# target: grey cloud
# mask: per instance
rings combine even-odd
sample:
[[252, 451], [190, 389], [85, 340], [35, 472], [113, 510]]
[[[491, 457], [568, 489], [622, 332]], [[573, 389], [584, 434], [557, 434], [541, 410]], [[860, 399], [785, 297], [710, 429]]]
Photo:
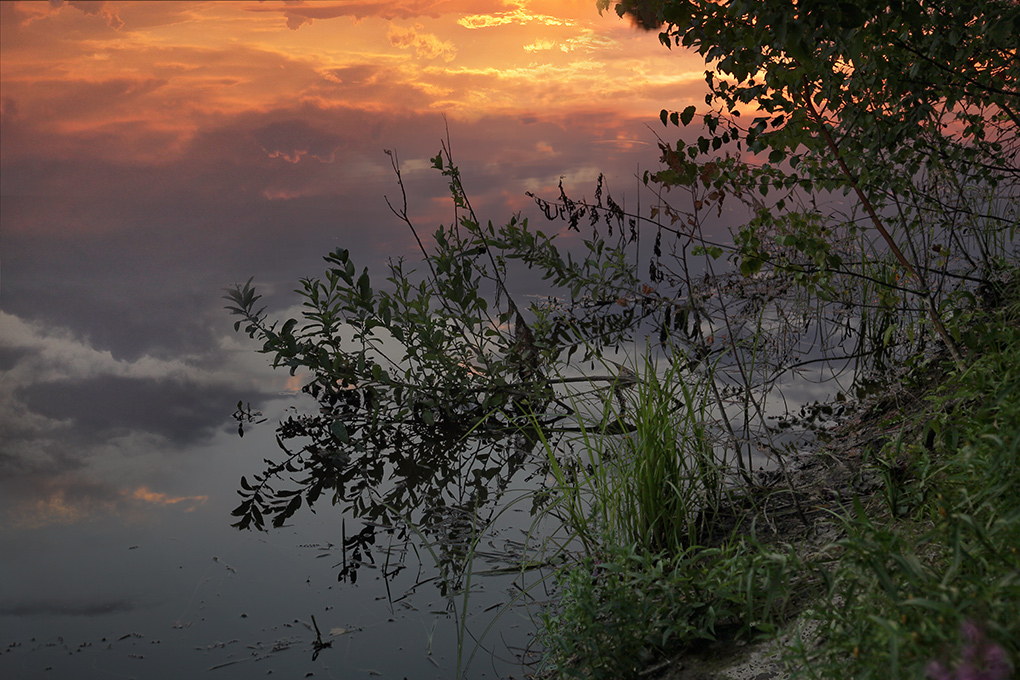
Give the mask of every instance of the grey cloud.
[[7, 347], [0, 345], [0, 371], [8, 371], [26, 356], [37, 353], [37, 350], [26, 347]]
[[[231, 415], [238, 401], [245, 400], [257, 408], [277, 394], [259, 386], [245, 370], [247, 361], [238, 362], [238, 357], [226, 348], [197, 357], [178, 356], [162, 359], [147, 355], [128, 361], [76, 338], [70, 330], [52, 328], [5, 313], [0, 314], [0, 346], [5, 366], [0, 382], [0, 483], [13, 483], [20, 488], [35, 478], [44, 482], [82, 471], [100, 460], [150, 456], [174, 456], [191, 445], [210, 440], [216, 433], [234, 430]], [[96, 495], [97, 489], [74, 484], [88, 498]], [[98, 496], [107, 495], [105, 487], [98, 489]]]
[[252, 131], [253, 136], [265, 152], [272, 157], [281, 157], [290, 162], [296, 163], [305, 155], [313, 157], [324, 163], [333, 163], [336, 153], [344, 144], [343, 138], [336, 134], [318, 129], [299, 119], [290, 119], [271, 123]]
[[360, 85], [374, 83], [382, 70], [377, 64], [358, 64], [349, 66], [327, 69], [323, 71], [323, 75], [328, 79], [339, 84], [352, 85]]
[[32, 384], [17, 390], [17, 396], [34, 412], [56, 420], [72, 420], [75, 431], [93, 440], [100, 440], [138, 430], [160, 435], [176, 445], [188, 445], [205, 438], [228, 423], [231, 407], [240, 399], [250, 399], [255, 396], [239, 388], [215, 387], [184, 381], [139, 379], [113, 376], [101, 376], [91, 379]]

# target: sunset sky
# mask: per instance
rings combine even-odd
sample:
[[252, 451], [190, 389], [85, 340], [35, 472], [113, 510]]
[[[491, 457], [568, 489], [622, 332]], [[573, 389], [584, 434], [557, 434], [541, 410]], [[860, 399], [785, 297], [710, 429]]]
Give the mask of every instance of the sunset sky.
[[554, 199], [560, 179], [574, 197], [591, 196], [600, 171], [620, 202], [638, 200], [636, 172], [657, 167], [656, 135], [677, 135], [659, 123], [659, 111], [704, 103], [704, 64], [695, 56], [661, 46], [655, 33], [639, 31], [610, 11], [600, 17], [592, 0], [354, 0], [333, 2], [0, 2], [0, 193], [0, 483], [32, 508], [56, 507], [63, 522], [80, 506], [106, 509], [216, 493], [167, 476], [194, 447], [231, 428], [230, 413], [238, 399], [264, 400], [284, 389], [286, 376], [273, 374], [222, 309], [222, 288], [254, 276], [273, 312], [287, 309], [298, 278], [322, 272], [321, 256], [340, 245], [377, 272], [388, 257], [415, 254], [413, 237], [385, 206], [398, 192], [384, 148], [398, 152], [412, 216], [427, 234], [451, 215], [443, 178], [427, 167], [447, 133], [479, 217], [499, 221], [530, 205], [526, 190]]
[[[704, 66], [697, 60], [662, 48], [655, 34], [637, 31], [611, 13], [599, 17], [592, 0], [552, 1], [369, 0], [342, 2], [48, 2], [2, 3], [3, 164], [17, 171], [4, 177], [4, 195], [147, 199], [173, 192], [215, 194], [221, 201], [262, 197], [272, 201], [337, 194], [339, 185], [389, 172], [381, 148], [398, 148], [408, 170], [419, 169], [443, 133], [442, 115], [446, 115], [461, 164], [474, 173], [498, 167], [508, 197], [543, 187], [560, 175], [613, 167], [637, 149], [654, 148], [654, 136], [643, 125], [656, 122], [659, 109], [702, 99]], [[139, 229], [132, 221], [80, 217], [29, 224], [13, 218], [6, 229], [106, 232]]]

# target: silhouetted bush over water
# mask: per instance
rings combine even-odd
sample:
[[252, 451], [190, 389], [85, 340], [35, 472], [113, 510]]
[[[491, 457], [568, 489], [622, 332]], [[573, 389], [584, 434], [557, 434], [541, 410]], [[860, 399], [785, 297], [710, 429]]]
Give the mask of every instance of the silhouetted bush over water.
[[[283, 459], [242, 480], [236, 527], [263, 529], [327, 499], [366, 524], [343, 541], [353, 557], [371, 551], [378, 531], [423, 537], [443, 569], [443, 594], [467, 596], [478, 539], [516, 496], [514, 479], [534, 478], [526, 495], [536, 531], [519, 556], [521, 570], [550, 564], [560, 598], [541, 613], [545, 671], [569, 677], [630, 678], [705, 639], [784, 639], [783, 657], [792, 676], [818, 678], [1006, 678], [1020, 654], [1020, 433], [1020, 288], [1015, 247], [1019, 205], [1020, 4], [1007, 0], [913, 4], [863, 1], [830, 4], [659, 0], [615, 5], [671, 48], [693, 48], [708, 63], [706, 104], [660, 114], [665, 129], [702, 127], [696, 141], [659, 139], [662, 167], [641, 177], [641, 210], [628, 212], [599, 176], [591, 199], [531, 197], [555, 232], [547, 233], [517, 214], [498, 224], [478, 217], [446, 140], [431, 163], [448, 181], [454, 220], [427, 232], [410, 219], [397, 152], [388, 153], [401, 195], [388, 205], [421, 246], [420, 266], [393, 260], [381, 281], [342, 247], [327, 255], [324, 277], [301, 280], [302, 318], [271, 321], [251, 281], [226, 292], [237, 323], [277, 365], [303, 377], [318, 410], [289, 417], [277, 429]], [[832, 404], [787, 404], [781, 390], [809, 368], [835, 386]], [[818, 423], [835, 409], [855, 414], [861, 431], [894, 433], [853, 448]], [[708, 238], [706, 226], [724, 213], [743, 215], [730, 240]], [[818, 430], [816, 454], [788, 451], [792, 430]], [[526, 269], [546, 282], [540, 297], [514, 276]], [[239, 423], [255, 418], [238, 405]]]

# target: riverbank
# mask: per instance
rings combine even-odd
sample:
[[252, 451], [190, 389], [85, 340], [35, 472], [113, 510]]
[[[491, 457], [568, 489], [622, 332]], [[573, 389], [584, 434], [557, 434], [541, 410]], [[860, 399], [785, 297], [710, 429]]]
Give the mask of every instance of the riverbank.
[[[855, 500], [867, 508], [877, 509], [883, 484], [881, 473], [869, 464], [888, 443], [906, 434], [905, 422], [924, 416], [925, 404], [923, 388], [911, 388], [899, 383], [861, 403], [840, 425], [827, 433], [826, 442], [790, 461], [791, 484], [805, 510], [803, 518], [797, 514], [790, 499], [773, 510], [771, 542], [792, 545], [805, 562], [834, 560], [839, 541], [847, 539], [847, 529], [842, 518], [851, 511]], [[813, 603], [806, 599], [797, 603], [788, 620], [778, 631], [759, 640], [724, 637], [687, 648], [642, 670], [638, 676], [655, 680], [787, 680], [792, 674], [784, 660], [785, 654], [800, 634], [810, 641], [818, 626], [806, 613]], [[769, 510], [764, 509], [761, 517], [767, 518]]]
[[[904, 678], [1008, 680], [1017, 661], [1020, 636], [1020, 471], [1020, 317], [1015, 299], [1011, 306], [980, 313], [962, 338], [969, 351], [964, 370], [936, 358], [905, 368], [903, 378], [860, 405], [814, 451], [788, 460], [789, 478], [770, 487], [765, 482], [729, 545], [747, 546], [771, 566], [763, 587], [759, 572], [748, 572], [745, 581], [714, 583], [714, 588], [759, 589], [755, 597], [724, 596], [747, 606], [704, 619], [710, 626], [693, 635], [671, 636], [669, 628], [645, 650], [631, 677], [665, 680], [784, 680], [788, 678]], [[578, 656], [572, 665], [560, 667], [561, 677], [611, 677]], [[608, 585], [590, 599], [602, 606], [611, 595]], [[670, 594], [634, 592], [631, 599], [674, 597]], [[679, 578], [667, 568], [652, 586]], [[630, 576], [629, 586], [649, 581]], [[619, 600], [608, 612], [619, 617]], [[762, 588], [770, 600], [762, 610]]]

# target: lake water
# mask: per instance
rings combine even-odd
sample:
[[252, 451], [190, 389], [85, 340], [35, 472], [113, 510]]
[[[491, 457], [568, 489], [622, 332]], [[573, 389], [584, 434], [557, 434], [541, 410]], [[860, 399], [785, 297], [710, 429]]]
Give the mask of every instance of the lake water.
[[[480, 518], [451, 511], [447, 518], [457, 535], [440, 535], [441, 521], [425, 540], [375, 527], [375, 543], [352, 581], [353, 552], [340, 546], [367, 529], [363, 521], [321, 499], [314, 514], [303, 508], [282, 527], [262, 533], [232, 529], [240, 477], [262, 472], [264, 458], [281, 459], [273, 430], [292, 405], [314, 413], [315, 407], [283, 371], [272, 372], [244, 334], [232, 334], [220, 288], [254, 274], [274, 317], [295, 316], [293, 288], [299, 277], [322, 272], [321, 254], [338, 246], [333, 212], [345, 201], [315, 201], [312, 207], [330, 210], [317, 220], [252, 206], [238, 216], [228, 204], [200, 219], [251, 223], [241, 235], [197, 228], [186, 239], [173, 229], [177, 215], [163, 202], [138, 208], [158, 222], [139, 234], [5, 233], [3, 309], [0, 320], [0, 678], [247, 678], [259, 676], [356, 678], [471, 678], [524, 677], [535, 662], [534, 619], [550, 596], [547, 570], [505, 574], [502, 568], [519, 563], [534, 520], [529, 495], [545, 482], [526, 455], [514, 473], [497, 479], [510, 506], [489, 504]], [[239, 437], [230, 413], [239, 400], [251, 401], [267, 420]], [[45, 200], [4, 198], [5, 221], [49, 210]], [[383, 208], [350, 223], [389, 224], [370, 236], [382, 242], [400, 229]], [[823, 398], [833, 390], [806, 382], [787, 387], [791, 404]], [[452, 483], [446, 491], [447, 508], [464, 508], [471, 486]], [[392, 176], [386, 182], [349, 188], [378, 197], [392, 189]], [[445, 570], [438, 570], [427, 545], [445, 554]], [[377, 268], [387, 252], [380, 246], [367, 263]], [[470, 577], [470, 597], [447, 597], [466, 588]], [[537, 277], [523, 286], [542, 291]]]
[[[286, 526], [266, 533], [241, 532], [229, 526], [238, 477], [258, 470], [261, 458], [276, 456], [271, 409], [269, 423], [247, 431], [244, 440], [225, 428], [189, 460], [195, 482], [168, 503], [138, 501], [135, 508], [99, 513], [84, 520], [6, 527], [0, 535], [0, 641], [0, 675], [9, 679], [46, 677], [89, 678], [249, 678], [258, 675], [340, 678], [457, 678], [458, 662], [464, 677], [523, 677], [523, 662], [532, 661], [535, 604], [548, 598], [539, 573], [493, 573], [506, 564], [498, 556], [518, 553], [530, 522], [530, 503], [506, 511], [478, 542], [470, 576], [470, 597], [448, 598], [430, 553], [413, 534], [406, 540], [379, 530], [374, 555], [365, 557], [354, 583], [343, 577], [343, 532], [354, 533], [364, 525], [324, 502], [316, 514], [300, 511]], [[280, 416], [287, 400], [272, 404]]]
[[[365, 525], [323, 500], [312, 514], [304, 507], [282, 528], [262, 533], [232, 529], [240, 477], [261, 472], [264, 458], [279, 458], [274, 426], [294, 403], [314, 410], [283, 371], [273, 372], [248, 338], [232, 332], [233, 319], [223, 310], [222, 287], [253, 275], [272, 311], [286, 317], [298, 278], [323, 271], [321, 254], [353, 242], [365, 263], [377, 268], [386, 257], [409, 250], [407, 231], [393, 218], [380, 197], [393, 190], [392, 172], [384, 166], [377, 176], [349, 183], [350, 197], [298, 201], [319, 211], [311, 219], [292, 202], [285, 211], [258, 199], [255, 209], [217, 201], [217, 208], [183, 216], [164, 200], [128, 199], [146, 218], [137, 232], [98, 234], [59, 228], [43, 232], [24, 226], [53, 206], [46, 200], [5, 195], [0, 341], [0, 678], [244, 678], [272, 673], [286, 677], [457, 677], [459, 664], [463, 677], [522, 677], [537, 610], [506, 606], [520, 598], [522, 581], [511, 573], [472, 578], [470, 599], [452, 608], [430, 554], [412, 534], [406, 542], [379, 530], [371, 563], [344, 580], [343, 536], [361, 533]], [[493, 570], [492, 556], [514, 552], [531, 520], [527, 506], [508, 510], [479, 544], [472, 575]], [[239, 400], [251, 401], [268, 419], [239, 437], [231, 412]], [[338, 230], [338, 205], [354, 205], [366, 215], [344, 208], [342, 224], [380, 224], [370, 231]], [[184, 230], [206, 220], [245, 227]], [[508, 488], [526, 485], [524, 471]], [[317, 639], [330, 644], [315, 655]]]
[[[95, 678], [247, 678], [259, 676], [350, 678], [521, 678], [535, 669], [540, 654], [535, 638], [537, 616], [552, 597], [551, 569], [518, 570], [520, 563], [535, 558], [543, 538], [558, 531], [551, 518], [536, 524], [532, 506], [536, 490], [545, 483], [538, 451], [518, 451], [512, 467], [494, 452], [481, 463], [450, 450], [450, 461], [466, 461], [418, 482], [431, 507], [406, 509], [413, 521], [442, 505], [424, 538], [398, 521], [392, 529], [362, 520], [321, 498], [313, 513], [302, 507], [285, 525], [262, 533], [231, 528], [240, 479], [263, 471], [263, 459], [281, 460], [275, 425], [296, 411], [313, 412], [316, 405], [307, 395], [287, 393], [264, 402], [262, 424], [246, 425], [243, 439], [224, 408], [218, 426], [177, 452], [162, 442], [109, 441], [110, 449], [123, 449], [107, 463], [110, 475], [124, 481], [114, 466], [132, 459], [149, 460], [133, 486], [88, 491], [80, 482], [61, 489], [59, 476], [49, 487], [50, 494], [5, 493], [6, 520], [0, 535], [0, 676], [14, 680], [42, 677]], [[488, 502], [473, 506], [479, 490], [467, 481], [492, 468], [500, 471], [483, 485], [493, 493]], [[351, 538], [371, 532], [373, 543], [357, 555]], [[171, 403], [154, 402], [151, 407], [173, 412]], [[387, 472], [384, 488], [398, 477]]]
[[[559, 527], [550, 519], [536, 524], [532, 501], [546, 481], [537, 450], [495, 449], [483, 460], [472, 451], [441, 450], [428, 475], [406, 486], [422, 500], [404, 508], [414, 526], [431, 517], [422, 537], [403, 522], [380, 525], [331, 505], [326, 493], [311, 512], [302, 507], [285, 525], [262, 533], [231, 528], [241, 475], [250, 480], [265, 469], [264, 459], [281, 460], [275, 426], [291, 414], [316, 412], [317, 403], [294, 390], [301, 383], [266, 368], [244, 337], [223, 351], [222, 375], [261, 377], [231, 392], [187, 364], [148, 357], [116, 360], [73, 337], [27, 325], [8, 315], [6, 326], [8, 394], [44, 413], [48, 429], [7, 440], [9, 476], [2, 480], [0, 554], [0, 678], [249, 678], [255, 675], [340, 678], [521, 678], [536, 668], [540, 651], [535, 640], [537, 616], [552, 597], [551, 569], [518, 570]], [[243, 439], [229, 413], [233, 397], [255, 396], [265, 422], [245, 426]], [[803, 381], [786, 386], [791, 403], [804, 403], [832, 390]], [[141, 392], [126, 383], [94, 381], [102, 373], [157, 377]], [[62, 456], [79, 441], [90, 450], [86, 462], [66, 462]], [[388, 470], [378, 492], [413, 477]], [[89, 434], [66, 424], [71, 412], [93, 428]], [[365, 549], [359, 554], [354, 546], [358, 535]], [[49, 370], [59, 375], [46, 380], [39, 376]], [[82, 372], [78, 365], [106, 366]]]

